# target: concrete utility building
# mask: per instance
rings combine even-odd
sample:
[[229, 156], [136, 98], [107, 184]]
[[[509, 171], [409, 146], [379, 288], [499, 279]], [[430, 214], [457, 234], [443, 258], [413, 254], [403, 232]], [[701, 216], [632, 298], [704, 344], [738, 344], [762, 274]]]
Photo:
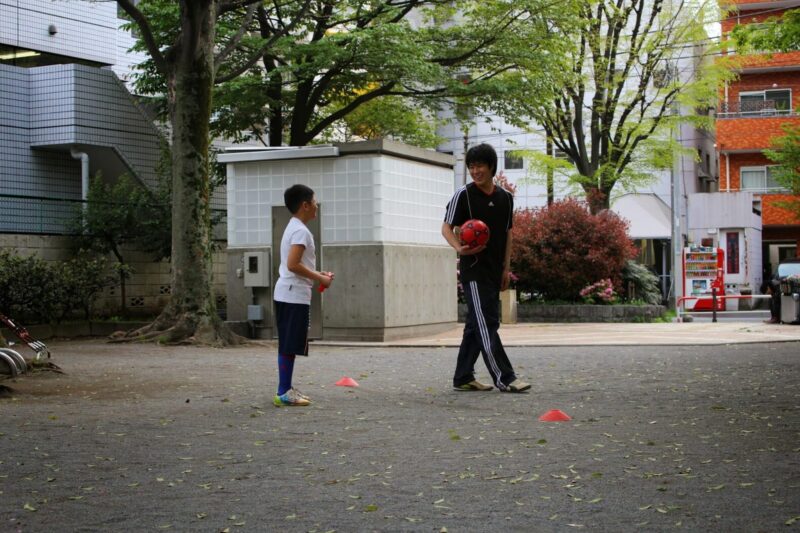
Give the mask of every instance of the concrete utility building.
[[333, 145], [230, 152], [219, 156], [219, 161], [227, 164], [228, 200], [228, 320], [250, 320], [257, 338], [274, 337], [272, 292], [278, 273], [280, 240], [291, 215], [284, 205], [283, 193], [291, 184], [302, 183], [313, 188], [320, 207], [318, 217], [309, 225], [315, 239], [318, 269], [336, 273], [334, 284], [321, 296], [315, 290], [312, 302], [312, 338], [381, 341], [447, 330], [457, 322], [456, 254], [440, 235], [444, 209], [453, 192], [453, 156], [385, 140]]

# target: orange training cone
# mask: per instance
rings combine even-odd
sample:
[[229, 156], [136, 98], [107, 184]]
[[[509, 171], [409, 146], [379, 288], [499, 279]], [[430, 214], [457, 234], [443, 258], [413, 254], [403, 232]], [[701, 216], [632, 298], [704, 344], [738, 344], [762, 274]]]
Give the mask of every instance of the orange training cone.
[[357, 387], [359, 386], [357, 382], [353, 379], [345, 376], [335, 383], [336, 386], [353, 387]]
[[571, 417], [562, 411], [557, 409], [553, 409], [548, 411], [539, 417], [539, 421], [552, 422], [563, 421], [567, 421], [571, 420]]

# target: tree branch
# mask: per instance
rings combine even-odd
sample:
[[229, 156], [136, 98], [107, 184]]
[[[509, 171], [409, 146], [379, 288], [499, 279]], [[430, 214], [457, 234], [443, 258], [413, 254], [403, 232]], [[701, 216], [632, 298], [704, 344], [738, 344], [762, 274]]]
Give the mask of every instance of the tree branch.
[[132, 0], [117, 0], [117, 4], [130, 16], [137, 25], [150, 55], [159, 72], [166, 77], [168, 75], [170, 68], [165, 56], [169, 54], [169, 50], [165, 53], [161, 52], [152, 33], [152, 29], [147, 19], [139, 9], [133, 4]]
[[248, 30], [249, 27], [259, 6], [255, 3], [248, 6], [245, 18], [242, 22], [236, 34], [232, 37], [223, 50], [222, 50], [215, 56], [214, 61], [216, 73], [219, 71], [219, 65], [223, 63], [237, 47]]

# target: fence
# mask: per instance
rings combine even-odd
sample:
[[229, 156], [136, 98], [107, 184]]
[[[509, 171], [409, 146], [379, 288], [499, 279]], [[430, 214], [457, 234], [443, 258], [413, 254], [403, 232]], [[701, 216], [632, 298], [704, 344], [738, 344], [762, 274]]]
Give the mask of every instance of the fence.
[[[75, 230], [72, 223], [86, 202], [82, 200], [11, 194], [0, 194], [0, 233], [52, 235], [75, 235]], [[214, 240], [225, 240], [227, 231], [226, 226], [226, 210], [220, 209], [212, 209], [212, 219], [220, 222], [214, 226]]]
[[764, 117], [787, 116], [794, 116], [795, 114], [787, 102], [780, 100], [766, 100], [746, 101], [734, 101], [721, 104], [717, 110], [717, 118], [721, 119], [730, 118], [753, 118]]
[[[686, 301], [694, 300], [707, 299], [711, 298], [712, 302], [712, 308], [710, 312], [712, 316], [712, 322], [717, 322], [717, 316], [721, 314], [728, 315], [746, 312], [745, 310], [737, 311], [717, 311], [717, 301], [721, 299], [724, 303], [727, 300], [756, 299], [770, 299], [773, 297], [767, 294], [763, 295], [717, 295], [714, 289], [711, 295], [693, 296], [688, 296], [680, 297], [676, 303], [676, 308], [677, 322], [683, 322], [682, 315], [687, 312], [682, 309]], [[702, 313], [709, 313], [709, 311], [702, 311]]]

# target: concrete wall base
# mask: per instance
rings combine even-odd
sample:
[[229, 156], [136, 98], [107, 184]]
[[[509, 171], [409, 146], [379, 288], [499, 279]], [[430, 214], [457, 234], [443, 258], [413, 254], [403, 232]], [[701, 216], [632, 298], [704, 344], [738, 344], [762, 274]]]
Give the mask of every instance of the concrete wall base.
[[[526, 323], [540, 322], [544, 323], [567, 322], [648, 322], [665, 316], [666, 307], [658, 305], [578, 305], [553, 305], [521, 304], [517, 307], [517, 322]], [[459, 321], [464, 322], [466, 314], [466, 304], [459, 304]]]
[[334, 328], [324, 327], [324, 340], [329, 341], [383, 342], [385, 342], [422, 336], [427, 336], [451, 330], [459, 325], [455, 322], [447, 322], [443, 323], [381, 328]]

